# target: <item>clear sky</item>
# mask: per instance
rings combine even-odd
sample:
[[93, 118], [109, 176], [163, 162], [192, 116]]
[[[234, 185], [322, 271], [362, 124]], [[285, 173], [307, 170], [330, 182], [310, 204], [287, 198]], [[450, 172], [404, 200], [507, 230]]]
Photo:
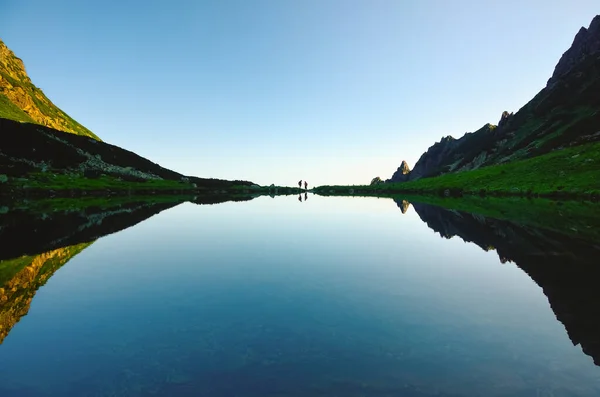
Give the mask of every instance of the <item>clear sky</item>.
[[543, 88], [560, 56], [570, 45], [580, 26], [587, 26], [600, 10], [599, 0], [448, 1], [444, 0], [334, 0], [94, 1], [0, 0], [0, 38], [23, 59], [31, 79], [54, 103], [106, 141], [124, 147], [176, 171], [196, 176], [251, 180], [260, 184], [294, 185], [301, 178], [312, 184], [368, 184], [373, 177], [389, 178], [404, 158], [411, 167], [425, 150], [444, 135], [460, 136], [489, 122], [497, 123], [503, 110], [516, 111]]

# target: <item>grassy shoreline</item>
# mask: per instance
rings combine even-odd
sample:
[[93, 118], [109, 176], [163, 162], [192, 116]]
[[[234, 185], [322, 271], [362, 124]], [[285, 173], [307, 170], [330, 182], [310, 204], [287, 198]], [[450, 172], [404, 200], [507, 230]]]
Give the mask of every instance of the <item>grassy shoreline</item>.
[[291, 195], [305, 192], [307, 190], [291, 187], [270, 185], [266, 186], [230, 183], [222, 186], [204, 186], [178, 180], [160, 179], [138, 180], [130, 180], [110, 175], [101, 175], [94, 178], [86, 177], [80, 174], [68, 174], [51, 170], [47, 172], [31, 173], [19, 176], [12, 176], [0, 175], [0, 198], [9, 199], [18, 199], [29, 198], [33, 199], [122, 196], [177, 195], [245, 195], [249, 194], [270, 195]]
[[600, 197], [600, 143], [593, 143], [554, 151], [544, 155], [519, 161], [486, 167], [475, 170], [446, 174], [436, 177], [419, 179], [414, 181], [395, 183], [385, 183], [374, 185], [342, 186], [320, 186], [314, 189], [315, 193], [325, 195], [351, 195], [355, 194], [372, 195], [401, 194], [429, 194], [451, 197], [459, 197], [465, 195], [492, 196], [544, 197], [559, 199], [586, 199], [597, 201]]

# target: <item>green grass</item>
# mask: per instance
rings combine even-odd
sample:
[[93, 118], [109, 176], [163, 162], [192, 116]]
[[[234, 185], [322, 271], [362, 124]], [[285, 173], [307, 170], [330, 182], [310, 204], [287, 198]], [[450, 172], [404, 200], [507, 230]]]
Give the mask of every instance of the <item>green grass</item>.
[[411, 202], [423, 203], [485, 216], [497, 219], [510, 221], [519, 225], [539, 228], [591, 241], [600, 241], [600, 205], [596, 203], [567, 200], [559, 201], [542, 198], [496, 197], [483, 198], [476, 196], [468, 196], [460, 198], [444, 198], [437, 196], [430, 196], [403, 195], [395, 197]]
[[[13, 259], [0, 261], [0, 288], [6, 285], [6, 283], [13, 279], [17, 274], [27, 266], [31, 265], [35, 259], [41, 255], [33, 255], [31, 256], [24, 256]], [[94, 242], [88, 242], [58, 249], [62, 251], [62, 255], [53, 256], [46, 261], [38, 273], [38, 277], [50, 271], [54, 272], [59, 267], [63, 265], [76, 255], [93, 243]]]
[[446, 190], [456, 193], [465, 194], [532, 196], [596, 197], [600, 195], [600, 142], [554, 151], [541, 156], [499, 165], [485, 167], [477, 170], [446, 174], [441, 176], [402, 183], [391, 183], [369, 186], [320, 186], [314, 190], [318, 193], [347, 193], [352, 189], [357, 193], [376, 193], [380, 194], [403, 193], [442, 193]]
[[115, 177], [104, 175], [97, 178], [86, 178], [79, 175], [57, 174], [50, 172], [44, 173], [34, 173], [28, 174], [26, 178], [11, 178], [8, 182], [9, 187], [21, 189], [37, 189], [54, 190], [58, 191], [63, 190], [82, 190], [87, 191], [113, 189], [118, 190], [194, 190], [193, 184], [170, 180], [149, 180], [141, 182], [133, 182], [121, 180]]
[[106, 210], [125, 205], [136, 204], [142, 204], [177, 203], [193, 200], [194, 195], [166, 195], [155, 194], [151, 195], [119, 196], [112, 197], [100, 196], [69, 198], [45, 198], [33, 200], [25, 200], [11, 201], [9, 211], [19, 210], [34, 214], [50, 214], [54, 212], [58, 212], [81, 211], [91, 207], [102, 210]]

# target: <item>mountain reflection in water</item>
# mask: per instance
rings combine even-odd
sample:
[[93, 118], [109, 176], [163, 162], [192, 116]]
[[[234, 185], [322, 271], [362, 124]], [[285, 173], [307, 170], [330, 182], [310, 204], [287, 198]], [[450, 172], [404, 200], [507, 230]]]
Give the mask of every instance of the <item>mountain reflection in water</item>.
[[[411, 203], [414, 209], [423, 222], [442, 237], [447, 239], [457, 236], [470, 243], [474, 243], [486, 251], [495, 250], [502, 263], [513, 262], [526, 273], [540, 286], [547, 297], [557, 319], [564, 325], [569, 336], [574, 345], [580, 344], [584, 353], [592, 357], [596, 365], [600, 365], [600, 265], [600, 245], [596, 242], [586, 241], [553, 231], [520, 225], [515, 222], [500, 220], [466, 212], [447, 209], [427, 204]], [[394, 200], [404, 214], [408, 207], [408, 202], [404, 200]]]
[[[586, 239], [568, 232], [568, 229], [563, 232], [552, 228], [536, 227], [514, 220], [501, 220], [461, 211], [446, 209], [430, 205], [417, 203], [410, 203], [406, 200], [394, 200], [402, 213], [407, 215], [402, 217], [398, 220], [388, 217], [384, 219], [390, 219], [392, 229], [396, 229], [396, 222], [400, 222], [407, 217], [411, 217], [418, 222], [410, 209], [411, 206], [423, 222], [431, 229], [440, 234], [440, 236], [447, 239], [457, 236], [467, 242], [474, 243], [486, 251], [495, 250], [499, 257], [501, 263], [505, 263], [512, 262], [530, 276], [530, 278], [542, 288], [544, 293], [547, 297], [553, 311], [556, 317], [564, 326], [570, 339], [574, 345], [581, 345], [583, 352], [592, 357], [596, 364], [600, 366], [600, 324], [598, 320], [600, 313], [600, 292], [597, 287], [598, 282], [600, 275], [600, 270], [595, 266], [600, 252], [600, 247], [594, 239]], [[0, 344], [4, 343], [0, 348], [12, 348], [20, 353], [23, 348], [22, 344], [15, 343], [19, 336], [24, 334], [20, 330], [20, 326], [25, 326], [28, 321], [24, 321], [19, 326], [15, 327], [19, 320], [29, 312], [29, 308], [36, 293], [60, 268], [64, 266], [73, 258], [92, 244], [98, 239], [106, 235], [117, 232], [139, 223], [166, 209], [173, 207], [183, 202], [188, 201], [197, 204], [217, 204], [221, 200], [193, 200], [189, 198], [185, 200], [180, 200], [159, 202], [116, 203], [113, 205], [108, 205], [101, 207], [88, 206], [79, 210], [75, 210], [53, 211], [46, 214], [38, 212], [29, 212], [24, 210], [16, 211], [9, 211], [8, 213], [0, 215], [0, 257]], [[322, 348], [329, 346], [325, 343], [319, 345], [313, 343], [311, 337], [316, 337], [309, 333], [314, 331], [324, 332], [328, 330], [341, 332], [330, 324], [330, 328], [322, 328], [319, 321], [315, 326], [318, 328], [309, 328], [303, 321], [309, 324], [311, 319], [316, 319], [322, 322], [322, 317], [309, 311], [305, 312], [302, 318], [302, 305], [292, 300], [286, 301], [281, 307], [277, 306], [278, 300], [270, 301], [267, 307], [277, 314], [273, 323], [269, 323], [269, 318], [263, 319], [260, 305], [255, 306], [260, 300], [255, 297], [251, 304], [242, 311], [238, 312], [231, 308], [222, 310], [222, 302], [235, 302], [235, 298], [230, 301], [222, 298], [214, 300], [219, 304], [209, 305], [204, 308], [202, 314], [195, 317], [186, 318], [180, 323], [174, 322], [172, 326], [178, 326], [185, 330], [187, 326], [196, 327], [201, 330], [212, 330], [207, 334], [198, 333], [201, 337], [193, 333], [186, 334], [185, 332], [176, 333], [177, 337], [171, 340], [167, 339], [161, 343], [167, 344], [168, 351], [174, 355], [176, 362], [182, 357], [189, 359], [189, 362], [184, 362], [178, 370], [194, 367], [203, 356], [207, 360], [205, 355], [199, 353], [194, 356], [191, 352], [193, 347], [193, 343], [200, 343], [196, 339], [208, 338], [209, 342], [213, 343], [211, 338], [221, 341], [218, 337], [224, 334], [222, 347], [218, 354], [210, 358], [216, 360], [224, 360], [228, 366], [227, 357], [233, 357], [226, 355], [236, 353], [238, 348], [246, 352], [244, 343], [249, 343], [254, 340], [250, 336], [237, 334], [229, 327], [229, 323], [225, 322], [222, 328], [211, 329], [210, 320], [219, 324], [219, 320], [230, 315], [239, 322], [238, 327], [244, 329], [245, 326], [253, 332], [259, 332], [255, 329], [265, 329], [272, 333], [265, 340], [265, 345], [257, 346], [265, 350], [260, 351], [271, 352], [275, 351], [279, 352], [280, 347], [284, 351], [295, 353], [286, 355], [276, 356], [283, 361], [288, 360], [291, 362], [295, 359], [302, 361], [302, 356], [299, 352], [303, 346], [316, 356], [320, 357], [326, 355]], [[374, 360], [369, 363], [374, 363], [381, 366], [373, 371], [378, 373], [387, 369], [391, 372], [401, 372], [403, 368], [409, 373], [414, 370], [416, 374], [420, 368], [415, 368], [414, 363], [420, 363], [424, 367], [419, 370], [425, 371], [431, 368], [448, 369], [443, 365], [454, 365], [447, 362], [443, 364], [436, 364], [436, 355], [424, 356], [424, 358], [419, 357], [419, 352], [427, 350], [419, 350], [419, 339], [415, 337], [414, 341], [410, 340], [405, 343], [411, 348], [412, 356], [406, 356], [407, 367], [405, 368], [398, 364], [392, 356], [386, 356], [383, 360], [376, 351], [371, 351], [371, 348], [376, 345], [376, 341], [371, 336], [375, 337], [387, 334], [374, 331], [372, 334], [368, 334], [368, 330], [374, 325], [366, 320], [371, 316], [367, 316], [362, 319], [366, 322], [360, 322], [360, 315], [357, 320], [355, 316], [357, 314], [351, 311], [345, 312], [349, 306], [345, 306], [340, 304], [337, 308], [347, 315], [336, 319], [342, 325], [347, 325], [347, 329], [353, 330], [353, 332], [346, 334], [353, 337], [364, 337], [364, 339], [349, 339], [345, 340], [347, 347], [354, 346], [353, 343], [360, 348], [357, 355], [353, 356], [351, 350], [347, 351], [343, 349], [339, 352], [344, 359], [348, 361], [349, 368], [356, 363], [355, 358], [359, 356], [361, 362], [369, 359]], [[190, 377], [190, 387], [202, 384], [208, 385], [213, 384], [216, 390], [222, 390], [218, 388], [220, 387], [232, 392], [235, 387], [231, 385], [231, 390], [229, 389], [232, 375], [228, 372], [224, 372], [220, 376], [217, 369], [200, 371], [195, 375]], [[300, 363], [298, 368], [293, 366], [286, 367], [278, 361], [267, 361], [273, 358], [266, 353], [265, 357], [257, 355], [257, 360], [261, 359], [271, 366], [268, 373], [273, 375], [274, 379], [279, 379], [280, 374], [282, 378], [281, 382], [287, 387], [288, 385], [283, 378], [285, 373], [289, 375], [289, 384], [295, 387], [299, 384], [299, 380], [293, 377], [299, 375], [294, 371], [301, 367]], [[210, 299], [212, 292], [217, 298], [222, 291], [216, 289], [212, 291], [210, 285], [204, 285], [199, 289], [194, 282], [192, 287], [183, 285], [184, 288], [192, 288], [188, 290], [181, 289], [186, 293], [182, 293], [181, 299], [185, 301], [190, 301], [190, 307], [184, 306], [178, 308], [181, 310], [190, 310], [190, 313], [196, 313], [200, 306], [201, 298], [198, 302], [194, 301], [193, 291], [200, 291], [204, 288], [205, 295], [202, 295], [202, 299]], [[195, 281], [197, 283], [201, 280], [208, 283], [214, 275], [225, 275], [222, 277], [244, 277], [234, 272], [228, 273], [226, 265], [224, 268], [220, 262], [218, 266], [206, 266], [192, 267], [195, 270], [186, 275], [196, 277], [194, 271], [199, 272]], [[256, 385], [265, 379], [261, 376], [268, 376], [260, 372], [263, 367], [258, 366], [240, 367], [240, 373], [236, 372], [237, 381], [244, 382], [248, 385]], [[396, 395], [425, 396], [429, 397], [435, 395], [451, 396], [463, 394], [442, 393], [438, 395], [436, 391], [427, 392], [409, 389], [390, 389], [389, 394], [382, 385], [382, 389], [377, 389], [382, 393], [376, 395]], [[312, 375], [308, 368], [304, 379], [312, 379], [311, 376], [317, 379], [316, 373], [325, 369], [328, 365], [332, 365], [331, 369], [333, 374], [332, 376], [336, 375], [336, 370], [343, 371], [340, 361], [333, 361], [334, 354], [326, 357], [323, 362], [319, 361], [323, 366]], [[274, 331], [277, 327], [286, 325], [288, 320], [290, 327], [307, 327], [306, 335], [297, 336], [301, 339], [293, 339], [291, 331], [290, 334], [286, 333], [278, 334]], [[190, 389], [190, 393], [187, 394], [185, 382], [181, 381], [181, 384], [176, 384], [165, 386], [165, 390], [169, 390], [177, 395], [193, 395], [194, 390]], [[88, 263], [88, 257], [83, 257], [89, 254], [99, 251], [103, 242], [99, 242], [83, 255], [72, 262], [73, 268], [77, 269], [82, 262]], [[274, 272], [281, 278], [268, 279], [275, 285], [278, 280], [288, 280], [284, 276], [288, 270], [281, 267], [276, 267], [262, 270], [270, 275]], [[570, 349], [569, 344], [564, 337], [562, 330], [558, 324], [554, 322], [544, 303], [544, 309], [550, 323], [557, 326], [557, 330], [561, 337], [562, 345]], [[161, 293], [156, 292], [157, 299], [154, 304], [161, 303], [164, 298], [164, 293], [171, 294], [173, 290], [179, 288], [180, 283], [174, 289], [166, 287], [168, 284], [165, 283], [165, 289], [160, 289]], [[382, 350], [393, 344], [395, 340], [402, 339], [395, 334], [387, 339], [382, 337], [381, 342]], [[349, 292], [352, 297], [356, 296], [357, 304], [364, 298], [368, 299], [368, 293], [360, 295], [360, 283], [358, 288]], [[185, 268], [178, 268], [174, 266], [169, 268], [176, 274], [171, 280], [177, 280], [180, 282], [187, 276], [177, 274], [181, 270], [185, 270]], [[176, 313], [166, 309], [170, 306], [167, 305], [162, 308], [163, 312], [157, 310], [155, 314], [167, 313], [165, 318], [172, 318], [177, 319]], [[185, 249], [188, 245], [181, 245], [176, 248], [164, 242], [160, 242], [165, 246], [167, 251], [173, 250], [173, 253], [178, 254], [177, 249]], [[363, 395], [361, 390], [357, 390], [353, 387], [349, 386], [346, 395]], [[352, 268], [346, 268], [345, 263], [339, 265], [339, 272], [338, 276], [343, 276], [345, 272], [352, 271]], [[572, 354], [585, 360], [585, 368], [592, 367], [588, 359], [577, 351]], [[31, 312], [32, 321], [37, 316], [42, 317], [39, 307], [34, 307]], [[147, 270], [146, 263], [140, 263], [135, 275], [139, 275]], [[131, 314], [127, 313], [125, 318], [138, 316], [144, 318], [145, 314], [138, 311], [132, 311]], [[86, 380], [81, 382], [81, 390], [87, 390], [91, 388], [87, 382], [92, 380], [86, 378]], [[308, 201], [306, 205], [298, 206], [295, 204], [293, 208], [301, 207], [302, 209], [311, 208], [312, 203], [318, 202], [318, 200], [313, 201]], [[414, 312], [419, 310], [418, 302], [412, 303], [408, 300], [406, 303], [411, 309], [414, 305]], [[136, 307], [143, 310], [146, 305], [151, 306], [151, 302], [141, 301]], [[392, 308], [397, 304], [393, 301], [385, 300], [379, 301], [375, 304], [380, 305], [389, 302]], [[97, 386], [98, 390], [104, 388], [104, 378], [99, 377]], [[382, 326], [381, 330], [389, 330], [395, 332], [403, 328], [399, 326], [396, 328], [390, 325], [388, 329]], [[457, 345], [464, 346], [464, 349], [468, 349], [468, 341], [464, 342], [457, 338]], [[283, 312], [287, 314], [288, 305], [293, 309], [290, 309], [289, 318], [283, 318], [279, 315]], [[259, 265], [253, 265], [248, 268], [253, 272], [261, 270]], [[316, 278], [309, 281], [312, 288], [321, 281]], [[204, 247], [203, 250], [193, 251], [197, 256], [199, 252], [204, 256], [204, 252], [212, 247]], [[230, 293], [235, 294], [234, 289], [225, 289], [224, 296], [228, 297]], [[166, 366], [171, 365], [168, 361], [162, 361], [158, 360], [156, 365], [162, 365]], [[502, 376], [489, 375], [494, 379], [499, 383], [502, 383]], [[342, 384], [334, 387], [336, 392], [344, 392]], [[319, 307], [323, 304], [331, 304], [331, 302], [324, 301], [319, 301], [315, 306]], [[147, 358], [145, 352], [138, 352], [145, 363]], [[5, 338], [12, 332], [15, 339], [5, 341]], [[263, 386], [265, 391], [270, 390], [271, 384], [267, 382]], [[549, 350], [554, 353], [561, 350], [552, 345]], [[511, 367], [504, 362], [496, 365], [506, 368]], [[208, 228], [207, 234], [202, 236], [206, 237], [211, 235], [213, 229]], [[409, 394], [398, 394], [399, 390], [403, 391], [410, 390]], [[235, 288], [243, 288], [244, 282], [240, 282]], [[266, 213], [270, 214], [271, 208], [265, 205]], [[101, 262], [99, 267], [103, 268], [109, 262]], [[394, 282], [390, 289], [395, 291], [397, 286]], [[121, 305], [121, 300], [115, 299], [115, 305]], [[236, 225], [238, 218], [233, 218], [232, 225]], [[54, 286], [47, 286], [49, 291], [54, 287], [55, 291], [59, 289]], [[67, 287], [63, 287], [67, 293], [73, 293]], [[486, 355], [486, 351], [478, 353], [480, 357]], [[187, 334], [188, 338], [189, 347], [184, 341]], [[160, 283], [155, 285], [162, 287], [162, 279], [159, 277]], [[313, 291], [305, 299], [312, 299]], [[436, 242], [443, 243], [436, 237], [432, 237]], [[44, 298], [40, 294], [39, 302], [43, 302]], [[78, 296], [86, 296], [88, 290], [85, 290], [83, 294]], [[78, 316], [73, 322], [82, 321]], [[557, 358], [562, 359], [561, 353], [557, 353]], [[90, 280], [96, 282], [94, 277], [90, 275]], [[295, 295], [297, 299], [302, 298], [303, 295]], [[107, 314], [105, 318], [110, 319], [114, 318]], [[22, 395], [20, 390], [13, 395]], [[262, 389], [260, 390], [254, 390], [256, 396]], [[374, 340], [373, 345], [365, 342]], [[232, 394], [223, 394], [216, 393], [213, 395], [230, 395]], [[196, 220], [202, 222], [205, 218], [199, 218]], [[432, 339], [421, 344], [427, 345]], [[145, 344], [141, 344], [137, 347], [144, 348]], [[295, 195], [291, 197], [295, 203], [296, 199]], [[531, 376], [537, 376], [534, 370]], [[373, 379], [366, 375], [365, 375], [365, 379]], [[438, 313], [435, 309], [431, 315]], [[527, 335], [528, 329], [522, 331]], [[221, 238], [226, 237], [228, 234], [223, 234]], [[538, 290], [534, 287], [535, 291], [532, 291], [537, 294]], [[299, 340], [303, 345], [298, 347]], [[162, 270], [162, 262], [158, 268]], [[248, 273], [247, 277], [251, 277], [252, 273]], [[4, 390], [2, 387], [8, 387], [3, 384], [0, 389]], [[290, 284], [295, 285], [296, 279]], [[159, 354], [166, 354], [163, 350]], [[251, 358], [244, 356], [244, 360]], [[490, 361], [493, 361], [494, 357], [490, 357]], [[581, 395], [595, 395], [590, 393]], [[82, 328], [85, 329], [85, 324], [82, 324]], [[463, 335], [462, 331], [456, 334]], [[272, 342], [273, 346], [266, 344]], [[234, 345], [238, 342], [241, 346]], [[460, 368], [455, 370], [460, 373]], [[528, 394], [532, 389], [527, 389]], [[302, 395], [300, 390], [297, 395]], [[337, 284], [331, 284], [334, 288]], [[395, 318], [391, 314], [389, 318]], [[435, 332], [441, 328], [435, 328]], [[87, 352], [86, 347], [82, 351]], [[397, 383], [402, 385], [404, 381]], [[56, 281], [61, 279], [57, 276]], [[315, 289], [316, 293], [321, 290]], [[405, 336], [410, 334], [399, 334]], [[553, 365], [549, 364], [546, 366], [550, 367]], [[261, 214], [261, 221], [264, 218]], [[478, 251], [477, 248], [471, 251]], [[470, 367], [464, 366], [467, 370]], [[144, 376], [144, 383], [147, 379]], [[187, 221], [187, 217], [182, 219]], [[381, 227], [378, 222], [377, 227]], [[326, 287], [324, 291], [329, 291]], [[174, 346], [168, 344], [172, 342]], [[226, 342], [230, 342], [234, 344], [232, 345]], [[287, 342], [291, 346], [286, 346]], [[372, 357], [368, 357], [372, 352]], [[356, 371], [352, 376], [356, 376]], [[7, 378], [11, 374], [6, 374]], [[476, 393], [470, 395], [480, 395]], [[31, 394], [36, 396], [41, 394]], [[391, 211], [397, 211], [395, 208]], [[138, 324], [133, 321], [132, 324]], [[464, 337], [468, 339], [469, 335]], [[450, 360], [454, 359], [452, 355]], [[164, 368], [160, 367], [162, 372]], [[406, 323], [401, 326], [405, 327]], [[125, 383], [129, 384], [130, 380]], [[433, 243], [429, 240], [429, 244]], [[339, 247], [343, 247], [342, 243]], [[167, 258], [171, 259], [171, 255]], [[393, 266], [397, 265], [393, 262]], [[538, 293], [538, 297], [542, 298]], [[101, 298], [98, 302], [102, 302]], [[344, 335], [343, 331], [340, 335]], [[302, 343], [306, 343], [305, 347]], [[15, 373], [19, 372], [15, 369]], [[110, 255], [105, 257], [110, 258]], [[237, 204], [230, 204], [234, 206]], [[114, 364], [112, 361], [110, 365]], [[172, 256], [177, 259], [178, 257]]]

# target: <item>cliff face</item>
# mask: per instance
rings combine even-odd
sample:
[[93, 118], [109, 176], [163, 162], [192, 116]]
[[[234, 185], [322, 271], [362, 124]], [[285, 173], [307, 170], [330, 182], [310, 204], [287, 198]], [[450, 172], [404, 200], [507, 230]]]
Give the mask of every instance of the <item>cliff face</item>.
[[513, 222], [495, 219], [459, 211], [450, 210], [424, 204], [412, 203], [414, 209], [422, 220], [433, 230], [445, 238], [459, 237], [465, 241], [474, 243], [486, 251], [495, 250], [502, 263], [513, 262], [526, 273], [542, 288], [558, 321], [563, 324], [573, 344], [581, 346], [584, 353], [592, 357], [596, 365], [600, 365], [600, 277], [600, 269], [597, 265], [597, 259], [600, 254], [600, 248], [596, 241], [588, 241], [567, 236], [557, 232], [526, 226]]
[[551, 78], [548, 81], [548, 87], [559, 81], [561, 77], [568, 73], [579, 64], [584, 61], [589, 57], [596, 56], [600, 51], [600, 15], [597, 15], [592, 21], [588, 29], [582, 27], [575, 37], [571, 47], [563, 54], [558, 63]]
[[10, 119], [23, 122], [31, 122], [49, 127], [57, 130], [93, 138], [99, 140], [97, 136], [70, 117], [51, 102], [40, 89], [33, 84], [27, 74], [22, 60], [16, 56], [0, 39], [0, 116]]
[[448, 136], [432, 146], [421, 156], [408, 176], [389, 180], [393, 182], [409, 181], [454, 172], [465, 171], [537, 156], [561, 148], [600, 141], [600, 59], [600, 16], [596, 16], [588, 29], [582, 28], [575, 38], [572, 47], [564, 53], [546, 87], [516, 113], [503, 112], [497, 125], [487, 124], [475, 132], [466, 134], [458, 140]]

